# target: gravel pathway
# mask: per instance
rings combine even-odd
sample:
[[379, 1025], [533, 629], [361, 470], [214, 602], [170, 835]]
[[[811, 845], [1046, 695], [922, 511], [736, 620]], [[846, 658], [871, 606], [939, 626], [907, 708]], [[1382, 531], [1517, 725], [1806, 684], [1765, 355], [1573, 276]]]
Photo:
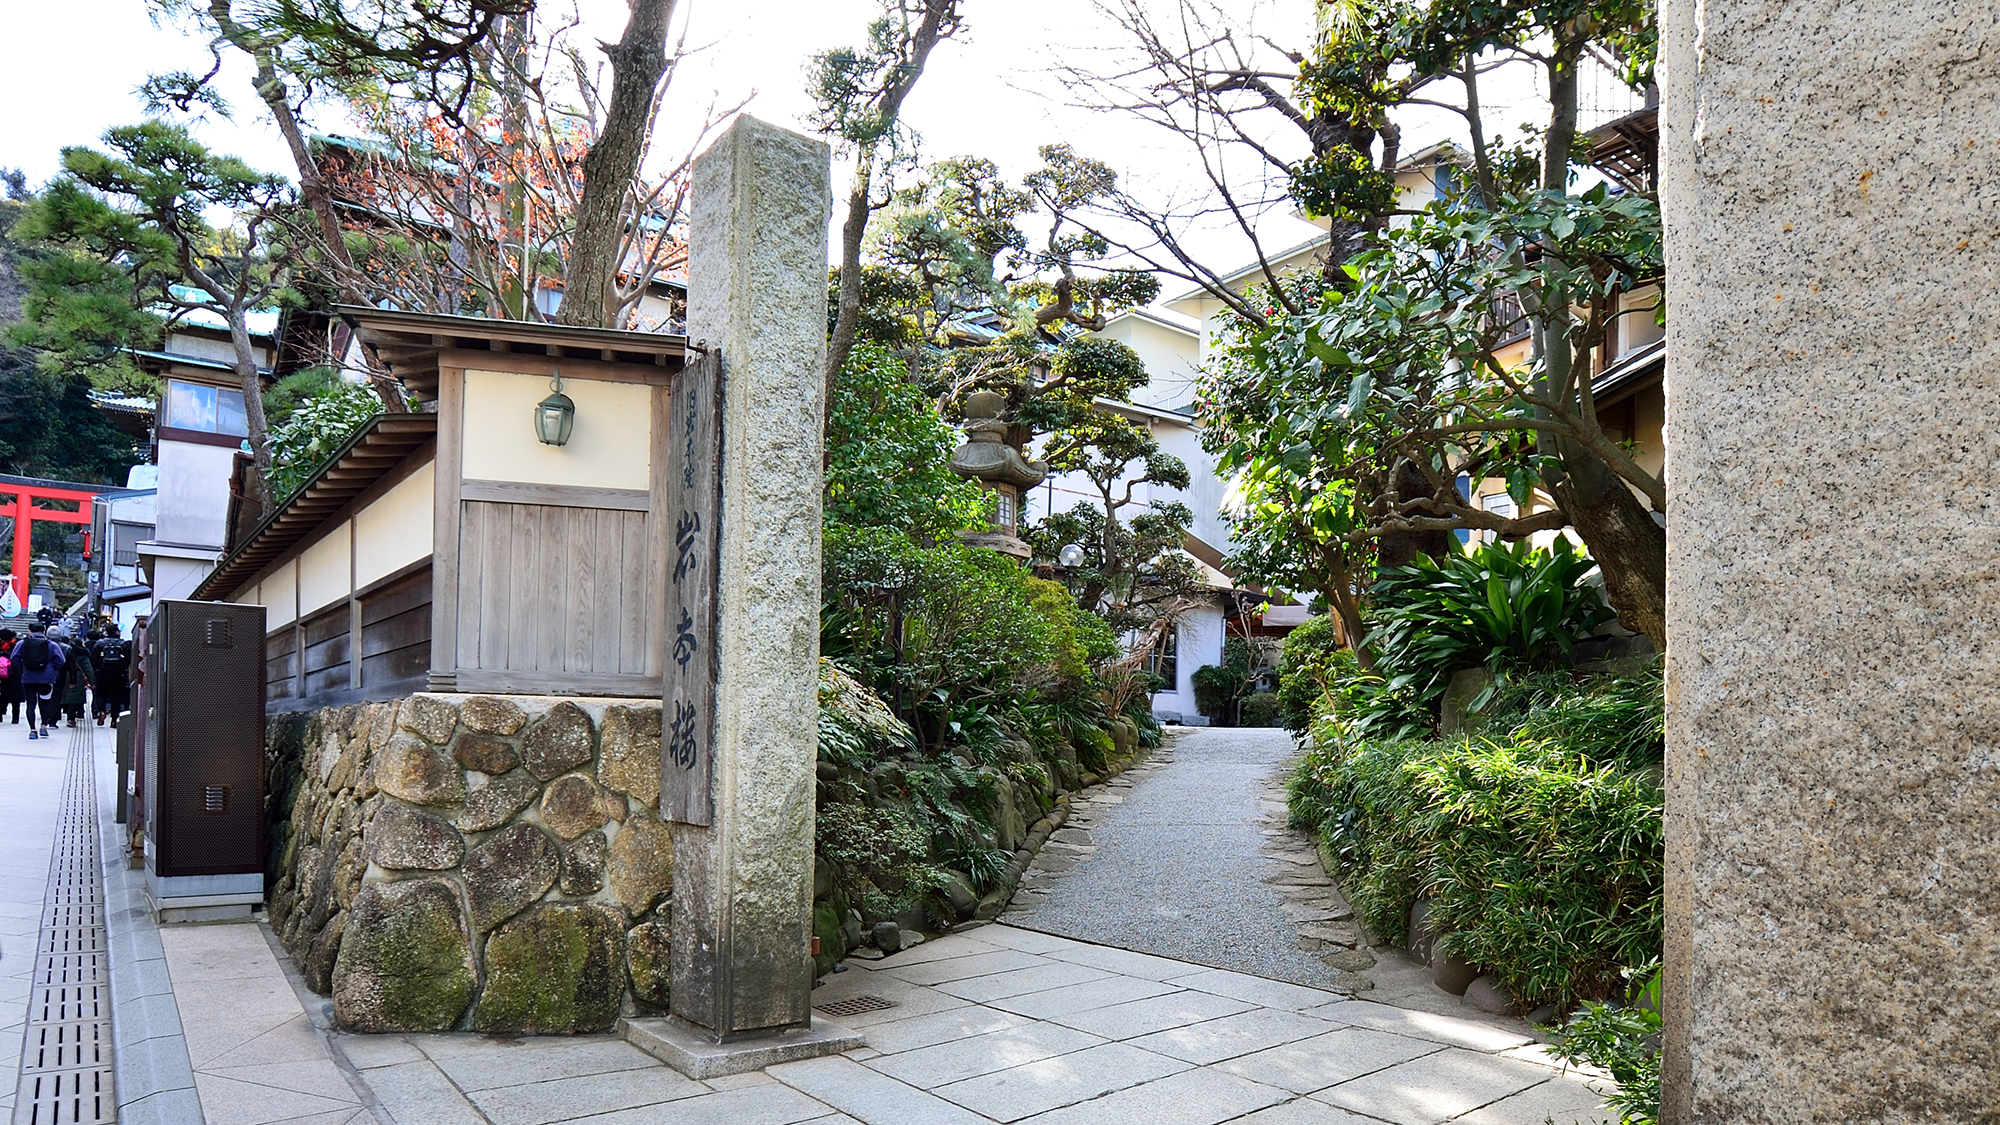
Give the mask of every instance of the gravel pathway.
[[1012, 925], [1319, 988], [1366, 990], [1373, 984], [1360, 974], [1374, 964], [1345, 904], [1320, 869], [1308, 837], [1286, 828], [1283, 783], [1294, 748], [1283, 730], [1198, 728], [1177, 732], [1147, 760], [1105, 785], [1078, 797], [1066, 826], [1055, 833], [1026, 873], [1004, 921]]

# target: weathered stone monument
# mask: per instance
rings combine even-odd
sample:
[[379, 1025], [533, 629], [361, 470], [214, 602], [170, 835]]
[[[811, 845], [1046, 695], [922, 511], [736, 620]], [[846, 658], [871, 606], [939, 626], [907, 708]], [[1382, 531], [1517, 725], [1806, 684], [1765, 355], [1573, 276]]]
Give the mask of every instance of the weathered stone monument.
[[671, 1010], [675, 1019], [632, 1025], [633, 1040], [697, 1077], [858, 1043], [810, 1029], [821, 497], [820, 493], [827, 225], [830, 205], [830, 153], [824, 144], [744, 116], [695, 162], [692, 190], [689, 337], [705, 353], [672, 394], [668, 423], [672, 548], [666, 617], [676, 640], [666, 673], [660, 813], [672, 826], [674, 861]]
[[1938, 0], [1667, 0], [1663, 10], [1666, 110], [1662, 188], [1669, 271], [1669, 406], [1668, 895], [1665, 1120], [1678, 1123], [1991, 1121], [2000, 1105], [2000, 900], [1993, 888], [2000, 861], [2000, 535], [2000, 8]]

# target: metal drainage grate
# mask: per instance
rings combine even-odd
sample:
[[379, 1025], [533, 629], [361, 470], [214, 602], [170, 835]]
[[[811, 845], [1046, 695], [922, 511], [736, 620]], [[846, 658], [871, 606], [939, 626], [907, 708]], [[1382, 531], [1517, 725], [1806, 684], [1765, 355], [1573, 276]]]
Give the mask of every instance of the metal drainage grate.
[[890, 1009], [897, 1006], [896, 1002], [875, 995], [860, 995], [844, 999], [832, 1001], [815, 1005], [816, 1009], [832, 1016], [852, 1016], [870, 1012]]
[[30, 995], [12, 1125], [93, 1125], [117, 1120], [110, 1043], [111, 1013], [92, 750], [92, 726], [83, 725], [72, 732]]

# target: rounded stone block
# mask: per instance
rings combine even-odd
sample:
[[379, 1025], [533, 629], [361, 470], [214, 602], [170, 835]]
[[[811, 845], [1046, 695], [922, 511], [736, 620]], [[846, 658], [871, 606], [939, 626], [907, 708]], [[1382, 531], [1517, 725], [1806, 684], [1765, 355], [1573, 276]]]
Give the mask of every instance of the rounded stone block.
[[588, 715], [572, 702], [558, 704], [528, 730], [523, 740], [524, 760], [529, 771], [542, 781], [546, 782], [590, 761], [593, 755], [593, 728]]
[[485, 831], [499, 826], [533, 802], [541, 788], [533, 778], [521, 774], [494, 779], [468, 796], [455, 821], [460, 829], [469, 832]]
[[613, 706], [607, 709], [600, 733], [599, 781], [610, 789], [626, 794], [651, 807], [657, 807], [661, 780], [660, 754], [661, 732], [661, 708], [657, 706], [639, 707]]
[[608, 854], [608, 841], [602, 831], [592, 831], [583, 835], [563, 851], [558, 887], [564, 896], [583, 897], [596, 894], [603, 886]]
[[520, 765], [520, 755], [512, 745], [500, 738], [468, 732], [460, 734], [453, 744], [453, 755], [464, 768], [492, 775], [505, 774]]
[[549, 785], [543, 796], [540, 811], [542, 823], [563, 840], [573, 840], [587, 832], [601, 827], [611, 819], [606, 807], [608, 795], [585, 776], [573, 774], [558, 779]]
[[626, 939], [627, 972], [633, 993], [641, 1001], [665, 1009], [670, 1003], [671, 963], [670, 928], [667, 923], [653, 921], [640, 924], [628, 932]]
[[462, 868], [474, 933], [484, 933], [542, 897], [556, 881], [560, 863], [559, 852], [540, 828], [530, 823], [518, 823], [502, 829], [470, 851]]
[[417, 695], [404, 701], [399, 713], [400, 728], [416, 734], [432, 744], [442, 745], [449, 742], [458, 720], [457, 711], [448, 703], [433, 696]]
[[432, 806], [456, 804], [464, 799], [467, 790], [463, 773], [451, 758], [408, 732], [399, 731], [392, 736], [377, 756], [374, 770], [377, 787], [384, 793], [415, 805]]
[[473, 1030], [492, 1033], [527, 1034], [564, 1034], [608, 1030], [615, 1020], [626, 977], [623, 938], [624, 919], [613, 910], [596, 904], [543, 905], [505, 924], [491, 935], [485, 946], [485, 984], [471, 1019]]
[[474, 972], [470, 942], [458, 895], [449, 883], [438, 879], [421, 879], [368, 886], [361, 890], [342, 930], [338, 956], [331, 977], [336, 1020], [346, 1030], [368, 1032], [426, 1032], [455, 1028], [473, 994]]
[[629, 818], [611, 841], [608, 873], [611, 889], [627, 912], [635, 916], [642, 915], [672, 889], [673, 851], [671, 837], [665, 825], [652, 815], [642, 813]]
[[386, 869], [398, 870], [437, 871], [456, 868], [464, 858], [466, 848], [463, 838], [452, 826], [436, 816], [397, 804], [387, 804], [376, 813], [369, 831], [374, 863]]
[[508, 699], [477, 695], [464, 698], [458, 703], [459, 720], [470, 730], [486, 734], [511, 735], [518, 733], [527, 722], [526, 712], [516, 703]]

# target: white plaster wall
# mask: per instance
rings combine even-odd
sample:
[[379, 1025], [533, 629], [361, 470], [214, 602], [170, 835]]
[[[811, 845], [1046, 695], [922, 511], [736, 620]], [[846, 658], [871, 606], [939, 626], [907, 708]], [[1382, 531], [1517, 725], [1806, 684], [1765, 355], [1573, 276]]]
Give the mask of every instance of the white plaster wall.
[[356, 589], [433, 554], [435, 462], [428, 463], [361, 511], [354, 517]]
[[1200, 336], [1196, 328], [1180, 329], [1136, 313], [1127, 313], [1112, 320], [1103, 331], [1094, 335], [1124, 343], [1140, 357], [1149, 375], [1149, 384], [1134, 391], [1133, 400], [1143, 405], [1172, 410], [1187, 406], [1194, 398], [1194, 384], [1199, 372]]
[[1199, 716], [1193, 689], [1193, 673], [1202, 666], [1221, 663], [1224, 636], [1223, 618], [1220, 606], [1204, 605], [1183, 616], [1178, 628], [1178, 662], [1176, 682], [1172, 690], [1155, 693], [1152, 698], [1152, 710], [1155, 715]]
[[[1190, 471], [1190, 488], [1183, 490], [1145, 484], [1133, 489], [1135, 504], [1177, 501], [1189, 505], [1195, 517], [1189, 529], [1200, 539], [1226, 553], [1230, 548], [1231, 530], [1221, 511], [1227, 483], [1217, 474], [1214, 458], [1201, 448], [1199, 431], [1194, 425], [1155, 420], [1150, 426], [1163, 451], [1185, 460]], [[1101, 508], [1102, 498], [1091, 481], [1081, 473], [1054, 474], [1024, 495], [1022, 522], [1034, 522], [1081, 505]], [[1127, 519], [1142, 510], [1135, 506], [1123, 510]], [[1124, 484], [1116, 488], [1116, 495], [1123, 496]]]
[[299, 613], [306, 614], [347, 597], [352, 589], [352, 521], [343, 523], [330, 534], [304, 551], [298, 559]]
[[548, 377], [469, 369], [466, 373], [465, 407], [464, 476], [468, 479], [589, 487], [645, 490], [650, 484], [651, 386], [582, 379], [564, 379], [563, 392], [575, 402], [576, 414], [571, 440], [561, 448], [540, 443], [534, 427], [535, 406], [551, 392]]
[[288, 624], [296, 619], [298, 602], [297, 560], [287, 562], [270, 573], [259, 585], [260, 601], [267, 609], [266, 625], [269, 630]]
[[213, 570], [213, 564], [202, 561], [160, 557], [155, 559], [152, 573], [154, 585], [152, 602], [188, 599], [199, 584]]
[[236, 451], [228, 447], [164, 440], [158, 443], [159, 478], [156, 497], [155, 539], [166, 543], [220, 548], [225, 544], [230, 477]]

